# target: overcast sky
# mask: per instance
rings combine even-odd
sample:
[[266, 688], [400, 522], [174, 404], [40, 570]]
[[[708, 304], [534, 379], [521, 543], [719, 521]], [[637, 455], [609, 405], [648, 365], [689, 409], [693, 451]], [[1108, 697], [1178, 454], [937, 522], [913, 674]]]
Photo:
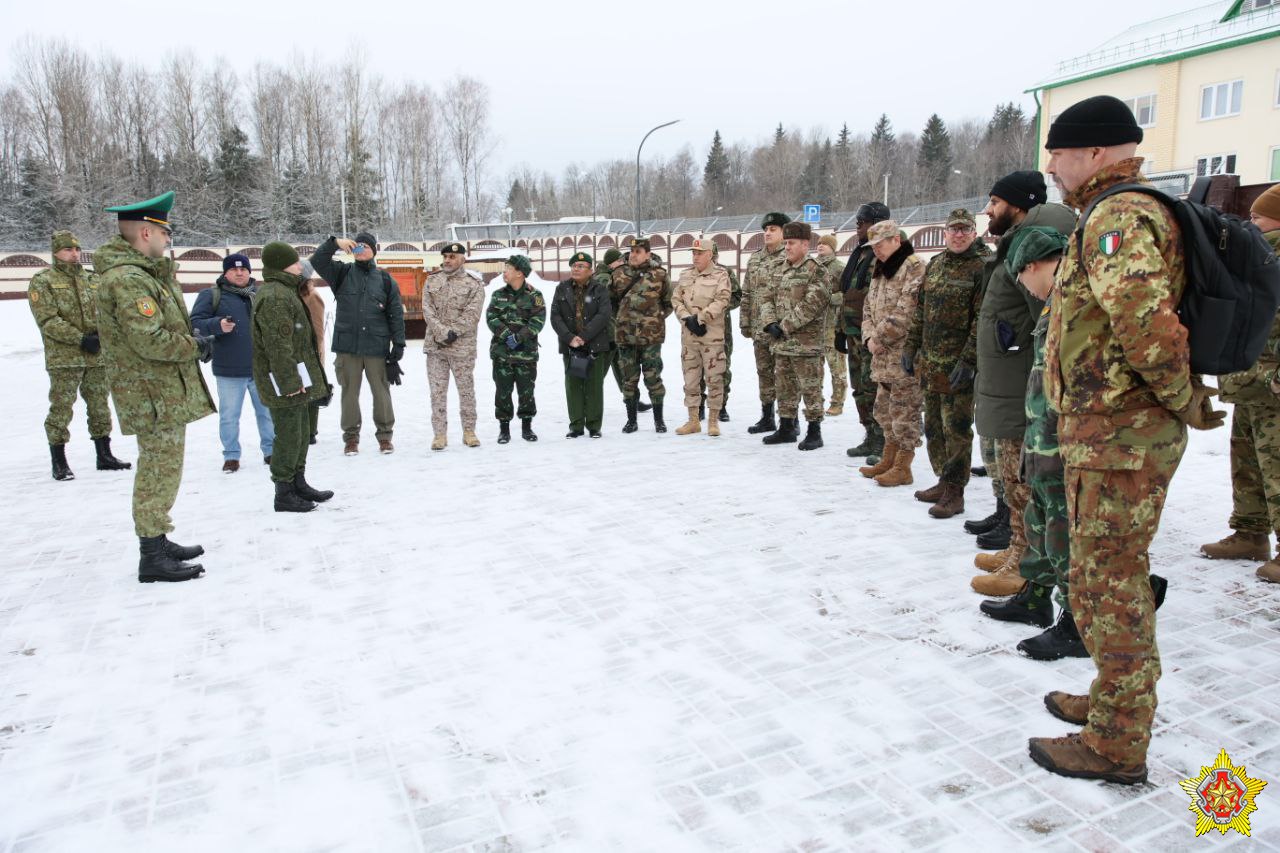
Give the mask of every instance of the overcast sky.
[[671, 154], [687, 143], [702, 158], [716, 128], [728, 142], [766, 139], [776, 125], [837, 131], [846, 120], [854, 132], [868, 132], [880, 112], [887, 112], [896, 130], [919, 131], [935, 110], [947, 121], [989, 116], [996, 103], [1012, 100], [1033, 111], [1034, 101], [1022, 91], [1052, 72], [1057, 61], [1083, 53], [1129, 26], [1198, 5], [1194, 0], [1110, 0], [946, 2], [782, 2], [696, 3], [662, 0], [627, 3], [517, 2], [427, 3], [410, 0], [352, 3], [240, 0], [193, 4], [130, 0], [62, 0], [46, 14], [30, 11], [7, 15], [10, 47], [25, 35], [60, 35], [95, 52], [101, 49], [157, 67], [167, 51], [191, 52], [247, 69], [260, 59], [284, 63], [296, 49], [338, 62], [351, 43], [363, 44], [371, 69], [391, 81], [411, 78], [437, 86], [459, 71], [481, 78], [492, 87], [492, 127], [500, 141], [491, 175], [500, 176], [521, 162], [559, 175], [565, 164], [633, 156], [646, 130], [672, 118], [682, 121], [651, 136], [645, 152]]

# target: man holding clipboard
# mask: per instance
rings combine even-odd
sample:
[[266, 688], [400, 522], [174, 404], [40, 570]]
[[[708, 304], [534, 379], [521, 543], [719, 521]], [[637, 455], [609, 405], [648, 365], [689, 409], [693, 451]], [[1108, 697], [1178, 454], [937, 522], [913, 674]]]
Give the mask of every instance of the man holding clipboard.
[[298, 291], [304, 280], [298, 253], [287, 243], [271, 242], [264, 247], [262, 255], [264, 284], [259, 288], [252, 310], [253, 367], [254, 381], [264, 405], [270, 409], [275, 429], [275, 440], [270, 468], [275, 487], [274, 509], [278, 512], [306, 512], [333, 496], [333, 492], [313, 489], [305, 480], [305, 466], [310, 437], [315, 429], [319, 402], [329, 397], [331, 390], [319, 357], [312, 323]]

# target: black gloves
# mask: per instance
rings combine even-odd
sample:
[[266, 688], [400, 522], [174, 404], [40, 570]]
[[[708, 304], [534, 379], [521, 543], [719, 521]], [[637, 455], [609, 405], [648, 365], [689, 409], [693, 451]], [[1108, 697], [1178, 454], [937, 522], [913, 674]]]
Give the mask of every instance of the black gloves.
[[951, 393], [957, 393], [971, 389], [976, 373], [974, 367], [963, 361], [958, 361], [951, 372], [948, 378]]
[[845, 354], [849, 353], [848, 337], [842, 332], [836, 330], [835, 337], [835, 347], [838, 352]]
[[776, 340], [780, 340], [784, 335], [784, 333], [780, 326], [777, 322], [773, 322], [764, 327], [764, 331], [768, 333]]
[[405, 350], [405, 346], [402, 344], [392, 344], [390, 357], [392, 361], [399, 362], [403, 357]]
[[314, 404], [320, 407], [327, 407], [330, 403], [332, 399], [332, 391], [329, 391], [325, 396], [317, 400]]
[[900, 360], [900, 364], [904, 372], [909, 376], [914, 376], [914, 370], [915, 352], [906, 349], [901, 356]]
[[684, 324], [692, 334], [697, 335], [699, 334], [698, 330], [700, 325], [695, 315], [690, 315], [684, 319]]
[[397, 362], [388, 357], [386, 361], [386, 375], [389, 384], [396, 385], [400, 385], [403, 371]]
[[97, 354], [100, 350], [100, 342], [98, 332], [83, 335], [80, 344], [80, 348], [85, 352], [89, 354]]
[[451, 344], [457, 340], [459, 336], [456, 332], [450, 330], [447, 335], [445, 341], [445, 345]]
[[213, 338], [204, 336], [197, 333], [194, 337], [198, 347], [199, 360], [202, 362], [209, 362], [213, 356]]
[[996, 329], [998, 344], [1001, 351], [1004, 352], [1016, 351], [1018, 349], [1015, 345], [1017, 335], [1015, 330], [1011, 324], [1003, 320], [998, 320], [996, 324]]

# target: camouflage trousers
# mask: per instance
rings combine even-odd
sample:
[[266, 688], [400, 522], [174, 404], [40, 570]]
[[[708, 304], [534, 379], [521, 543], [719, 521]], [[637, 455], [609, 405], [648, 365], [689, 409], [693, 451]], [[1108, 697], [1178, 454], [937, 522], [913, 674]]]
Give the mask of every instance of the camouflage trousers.
[[848, 337], [848, 375], [852, 396], [862, 425], [871, 430], [876, 424], [874, 409], [878, 386], [872, 379], [870, 373], [871, 355], [868, 349], [860, 343], [860, 335]]
[[[724, 344], [724, 368], [722, 376], [723, 384], [723, 398], [721, 408], [726, 408], [729, 396], [732, 376], [731, 361], [733, 349], [733, 330], [732, 323], [727, 320]], [[706, 395], [706, 382], [704, 377], [700, 383], [700, 395]]]
[[991, 480], [993, 495], [999, 500], [1004, 500], [1004, 486], [1000, 474], [996, 454], [995, 439], [979, 436], [979, 446], [981, 458]]
[[149, 538], [166, 534], [174, 529], [169, 513], [175, 502], [182, 478], [185, 449], [185, 426], [154, 429], [136, 434], [138, 454], [132, 501], [132, 511], [136, 535]]
[[1273, 532], [1280, 532], [1280, 406], [1268, 403], [1236, 403], [1232, 416], [1230, 450], [1233, 510], [1229, 522], [1231, 529], [1242, 532], [1268, 535]]
[[973, 435], [972, 431], [974, 398], [972, 393], [949, 394], [927, 390], [924, 394], [924, 429], [929, 459], [932, 469], [942, 482], [963, 486], [967, 485], [971, 474], [972, 447]]
[[775, 360], [771, 347], [772, 338], [767, 336], [765, 341], [753, 337], [753, 346], [756, 369], [758, 380], [760, 402], [764, 405], [772, 405], [777, 399], [777, 390], [775, 386], [776, 368]]
[[314, 414], [318, 419], [318, 407], [311, 404], [270, 409], [275, 435], [270, 465], [271, 479], [275, 482], [292, 482], [297, 473], [305, 471]]
[[[492, 369], [495, 386], [495, 418], [501, 422], [510, 422], [515, 415], [522, 419], [535, 417], [537, 412], [534, 392], [537, 375], [537, 361], [510, 361], [494, 360]], [[513, 388], [518, 396], [518, 408], [513, 408], [512, 401]]]
[[1024, 525], [1027, 547], [1019, 566], [1021, 576], [1034, 585], [1057, 587], [1057, 602], [1066, 612], [1070, 612], [1068, 577], [1070, 562], [1070, 530], [1067, 512], [1065, 482], [1061, 475], [1040, 475], [1027, 477], [1030, 497], [1024, 516]]
[[1187, 444], [1185, 427], [1162, 408], [1124, 413], [1132, 426], [1101, 430], [1073, 429], [1068, 415], [1060, 419], [1070, 533], [1069, 593], [1072, 610], [1083, 641], [1098, 671], [1090, 689], [1089, 719], [1080, 735], [1091, 749], [1114, 762], [1129, 765], [1145, 762], [1157, 700], [1155, 689], [1161, 670], [1155, 635], [1154, 598], [1149, 579], [1149, 546], [1157, 530], [1168, 487]]
[[44, 424], [48, 441], [52, 445], [66, 444], [70, 439], [69, 425], [73, 417], [73, 406], [78, 393], [86, 404], [89, 434], [91, 438], [101, 438], [109, 435], [113, 426], [108, 402], [109, 386], [105, 367], [48, 368], [50, 384], [49, 395], [49, 412]]
[[844, 355], [835, 349], [834, 341], [830, 341], [827, 346], [825, 352], [825, 360], [832, 387], [831, 400], [832, 405], [843, 405], [849, 390], [849, 371]]
[[723, 342], [706, 343], [686, 330], [682, 335], [681, 361], [684, 378], [684, 404], [686, 408], [697, 408], [701, 405], [703, 389], [706, 389], [708, 410], [720, 411], [725, 405], [723, 376], [727, 368], [727, 359]]
[[774, 356], [775, 368], [774, 384], [777, 392], [777, 412], [779, 417], [797, 418], [800, 402], [803, 398], [806, 422], [821, 422], [824, 416], [823, 385], [823, 357], [819, 355], [788, 355], [778, 354]]
[[1024, 523], [1024, 514], [1031, 498], [1030, 487], [1021, 478], [1020, 469], [1022, 446], [1022, 439], [995, 439], [998, 472], [1003, 485], [1004, 497], [1009, 509], [1010, 547], [1014, 555], [1020, 560], [1027, 548], [1027, 541]]
[[392, 439], [395, 421], [389, 383], [386, 376], [385, 357], [377, 356], [368, 357], [347, 353], [338, 353], [335, 360], [335, 376], [342, 390], [340, 423], [344, 441], [359, 439], [362, 423], [360, 396], [362, 381], [367, 378], [373, 400], [373, 416], [376, 439]]
[[474, 431], [477, 420], [477, 414], [474, 384], [475, 349], [451, 350], [446, 347], [426, 352], [426, 359], [433, 434], [439, 436], [447, 435], [447, 410], [449, 379], [451, 375], [458, 394], [463, 431]]
[[886, 443], [892, 443], [902, 449], [913, 450], [921, 444], [921, 422], [922, 390], [914, 378], [903, 382], [878, 383], [874, 406], [875, 420], [882, 429]]
[[640, 345], [620, 345], [616, 349], [618, 365], [622, 378], [622, 392], [625, 400], [638, 399], [640, 379], [642, 375], [652, 404], [661, 404], [665, 399], [665, 389], [661, 376], [663, 365], [661, 353], [662, 344]]

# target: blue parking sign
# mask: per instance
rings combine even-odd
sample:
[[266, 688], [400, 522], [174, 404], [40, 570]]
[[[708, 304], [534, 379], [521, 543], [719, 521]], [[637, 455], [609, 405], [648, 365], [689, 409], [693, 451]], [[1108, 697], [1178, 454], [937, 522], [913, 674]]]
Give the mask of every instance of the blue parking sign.
[[805, 204], [803, 207], [803, 214], [802, 221], [806, 223], [811, 223], [816, 224], [820, 222], [821, 218], [821, 213], [822, 207], [818, 204]]

